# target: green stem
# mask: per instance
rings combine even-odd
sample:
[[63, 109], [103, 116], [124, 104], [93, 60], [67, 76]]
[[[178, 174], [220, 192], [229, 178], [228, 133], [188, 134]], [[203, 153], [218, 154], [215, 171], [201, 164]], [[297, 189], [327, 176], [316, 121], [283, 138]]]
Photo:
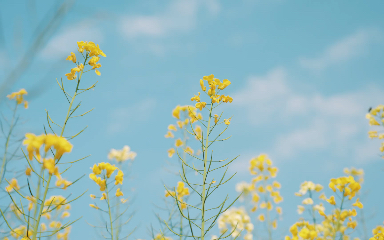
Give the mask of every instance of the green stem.
[[[116, 197], [116, 213], [115, 211], [116, 219], [116, 233], [115, 237], [116, 235], [116, 240], [120, 239], [119, 238], [120, 219], [121, 215], [119, 218], [119, 207], [121, 203], [120, 201], [119, 203], [119, 199], [120, 198]], [[121, 171], [122, 168], [122, 162], [118, 162], [118, 166]], [[122, 191], [122, 187], [121, 185], [121, 189]]]
[[[313, 208], [313, 205], [311, 209], [312, 215], [314, 226], [316, 226], [316, 223], [315, 212]], [[307, 191], [309, 191], [309, 195], [312, 200], [313, 200], [312, 193], [310, 189]]]
[[202, 200], [202, 211], [201, 209], [202, 215], [201, 231], [201, 235], [200, 239], [203, 240], [204, 240], [205, 228], [205, 210], [206, 192], [206, 188], [207, 168], [207, 154], [209, 142], [208, 140], [210, 131], [210, 123], [212, 116], [212, 110], [213, 104], [211, 100], [210, 110], [209, 113], [209, 117], [208, 121], [206, 139], [206, 143], [203, 150], [204, 150], [204, 166], [203, 181]]
[[[51, 179], [52, 179], [52, 175], [49, 174], [49, 177], [47, 181], [43, 197], [39, 212], [35, 225], [33, 229], [33, 233], [32, 240], [36, 240], [37, 238], [37, 234], [40, 222], [40, 221], [44, 206], [44, 203], [46, 199]], [[62, 129], [60, 136], [61, 137], [63, 136], [66, 125], [69, 119], [70, 112], [75, 99], [77, 95], [78, 89], [79, 91], [79, 86], [81, 79], [82, 75], [84, 71], [82, 70], [79, 76], [77, 83], [76, 89], [74, 94], [71, 100], [64, 123]], [[84, 62], [84, 67], [85, 65], [88, 57], [87, 55]], [[56, 163], [61, 159], [60, 157]]]
[[271, 227], [272, 223], [270, 221], [270, 211], [268, 209], [268, 205], [269, 199], [268, 201], [268, 196], [266, 188], [267, 184], [267, 181], [264, 177], [263, 186], [265, 190], [264, 199], [265, 203], [266, 201], [267, 207], [266, 209], [267, 223], [268, 239], [271, 240], [272, 240], [272, 232]]
[[[341, 230], [340, 229], [340, 217], [343, 205], [345, 199], [344, 192], [345, 194], [345, 189], [343, 189], [342, 195], [342, 199], [338, 215], [337, 224], [337, 228], [335, 230], [334, 238], [332, 239], [336, 239], [336, 235], [337, 231]], [[342, 232], [339, 239], [341, 240], [343, 238], [343, 234]]]
[[[107, 197], [107, 201], [108, 209], [109, 213], [110, 223], [111, 240], [114, 240], [114, 232], [113, 228], [112, 215], [111, 210], [112, 210], [110, 206], [110, 200], [109, 195], [108, 186], [106, 183], [106, 190], [105, 190]], [[106, 176], [104, 176], [105, 181], [106, 180]]]
[[7, 154], [9, 143], [10, 137], [14, 128], [14, 121], [17, 110], [18, 105], [16, 101], [16, 106], [14, 110], [13, 116], [11, 122], [10, 128], [5, 145], [4, 155], [3, 156], [1, 169], [0, 176], [0, 186], [3, 180], [3, 176], [5, 173], [5, 166], [7, 159]]

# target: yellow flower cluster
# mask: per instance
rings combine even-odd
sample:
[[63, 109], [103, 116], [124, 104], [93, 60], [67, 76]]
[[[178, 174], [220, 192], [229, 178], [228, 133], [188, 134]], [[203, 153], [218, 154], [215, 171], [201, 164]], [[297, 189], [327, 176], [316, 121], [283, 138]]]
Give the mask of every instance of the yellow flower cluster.
[[292, 237], [287, 236], [286, 235], [285, 240], [296, 240], [300, 239], [307, 240], [319, 239], [320, 240], [322, 238], [317, 238], [317, 232], [314, 225], [310, 224], [306, 221], [300, 221], [302, 222], [298, 222], [291, 226], [289, 230], [292, 235]]
[[25, 239], [26, 240], [30, 238], [27, 236], [32, 236], [33, 233], [30, 228], [29, 229], [26, 226], [22, 225], [18, 227], [13, 229], [14, 230], [10, 232], [10, 235], [15, 238], [18, 239], [21, 237], [24, 237], [21, 239]]
[[[45, 232], [47, 229], [47, 225], [51, 228], [57, 230], [61, 228], [63, 224], [59, 220], [59, 218], [62, 219], [69, 217], [70, 215], [69, 211], [71, 207], [69, 203], [66, 202], [66, 198], [60, 195], [52, 196], [44, 202], [44, 207], [42, 213], [42, 217], [46, 218], [48, 224], [45, 223], [41, 223], [40, 232]], [[60, 232], [56, 234], [57, 239], [61, 239], [65, 240], [68, 239], [68, 235], [70, 231], [70, 227], [66, 227], [63, 232]], [[29, 211], [33, 209], [37, 202], [34, 197], [26, 197], [30, 202], [28, 209]]]
[[223, 233], [228, 231], [228, 225], [227, 227], [228, 224], [230, 228], [230, 232], [232, 232], [232, 237], [237, 237], [241, 232], [245, 230], [246, 232], [244, 236], [244, 240], [252, 240], [253, 238], [252, 232], [255, 226], [251, 223], [250, 218], [246, 211], [242, 208], [231, 208], [226, 211], [222, 214], [220, 216], [218, 219], [218, 226], [222, 234]]
[[172, 240], [172, 238], [170, 237], [166, 237], [162, 234], [158, 233], [160, 234], [157, 234], [154, 238], [154, 240]]
[[23, 95], [27, 95], [28, 94], [26, 90], [25, 89], [21, 89], [17, 92], [14, 92], [6, 96], [10, 99], [15, 99], [17, 104], [22, 104], [22, 103], [24, 104], [24, 108], [27, 109], [28, 107], [28, 102], [24, 100], [24, 99]]
[[[379, 126], [383, 124], [384, 124], [384, 105], [378, 105], [376, 108], [370, 109], [369, 113], [366, 114], [366, 117], [369, 121], [369, 125], [374, 126]], [[384, 133], [378, 133], [378, 131], [368, 131], [368, 134], [369, 138], [376, 138], [383, 139], [384, 137]], [[383, 152], [384, 152], [384, 142], [381, 143], [380, 151]]]
[[[323, 188], [323, 186], [319, 184], [314, 184], [314, 183], [310, 181], [306, 181], [301, 184], [299, 192], [295, 193], [296, 196], [302, 197], [306, 195], [308, 193], [309, 196], [305, 198], [302, 202], [303, 206], [299, 205], [297, 210], [299, 214], [301, 214], [306, 210], [305, 206], [309, 206], [309, 210], [314, 216], [315, 212], [319, 212], [319, 214], [324, 215], [325, 208], [324, 207], [322, 203], [318, 205], [314, 205], [313, 196], [315, 192], [320, 192]], [[325, 196], [321, 198], [325, 199]]]
[[[97, 69], [101, 67], [101, 64], [97, 62], [100, 60], [100, 55], [104, 57], [106, 57], [102, 50], [100, 50], [99, 46], [92, 42], [86, 42], [80, 41], [82, 42], [77, 42], [78, 46], [78, 50], [82, 55], [85, 50], [85, 57], [86, 61], [89, 57], [90, 59], [88, 65], [92, 67], [92, 71], [93, 69], [97, 75], [100, 75], [100, 73]], [[77, 75], [75, 74], [78, 72], [82, 72], [85, 66], [81, 63], [82, 64], [77, 64], [77, 59], [75, 53], [71, 52], [71, 55], [68, 56], [66, 60], [72, 61], [74, 63], [78, 65], [74, 68], [72, 68], [70, 73], [64, 74], [66, 75], [68, 80], [72, 80], [76, 79]]]
[[[89, 178], [93, 180], [100, 188], [101, 193], [102, 191], [102, 195], [99, 200], [103, 200], [107, 199], [107, 193], [105, 192], [107, 187], [107, 179], [111, 177], [115, 170], [119, 170], [118, 171], [115, 177], [115, 185], [119, 185], [118, 184], [122, 185], [123, 183], [123, 179], [124, 175], [123, 171], [119, 169], [114, 165], [109, 164], [111, 163], [109, 163], [102, 162], [96, 165], [96, 164], [91, 168], [92, 172], [89, 176]], [[123, 196], [123, 192], [118, 187], [115, 194], [116, 197]], [[90, 207], [92, 207], [96, 209], [100, 208], [93, 204], [90, 204]], [[92, 194], [90, 195], [92, 199], [96, 198], [96, 196]], [[100, 177], [98, 177], [98, 175], [102, 175], [103, 179]]]
[[[180, 129], [184, 129], [190, 123], [192, 124], [199, 120], [202, 120], [201, 112], [197, 114], [196, 110], [198, 110], [193, 106], [188, 105], [182, 106], [178, 105], [172, 112], [172, 116], [177, 119], [176, 125], [172, 124], [168, 125], [168, 131], [165, 135], [165, 138], [175, 138], [174, 132], [175, 133]], [[179, 138], [175, 140], [175, 147], [177, 148], [182, 147], [185, 152], [191, 155], [194, 155], [194, 150], [190, 147], [186, 145], [187, 138], [185, 136], [184, 132], [180, 132], [183, 138], [183, 140]], [[202, 135], [202, 128], [198, 125], [194, 125], [192, 132], [194, 132], [196, 139], [201, 139]], [[176, 148], [170, 148], [168, 151], [168, 157], [172, 157], [176, 152]], [[196, 153], [199, 155], [199, 152]]]
[[[342, 195], [341, 197], [340, 208], [336, 207], [337, 203], [334, 196], [331, 196], [328, 200], [323, 192], [318, 198], [327, 202], [335, 207], [328, 216], [325, 213], [325, 208], [322, 203], [314, 205], [314, 192], [319, 192], [324, 188], [319, 184], [315, 184], [309, 180], [301, 184], [299, 192], [294, 194], [303, 198], [308, 193], [308, 197], [303, 200], [302, 204], [308, 207], [308, 210], [313, 221], [312, 225], [311, 223], [304, 221], [300, 221], [292, 226], [290, 230], [292, 235], [292, 238], [287, 235], [286, 240], [295, 239], [313, 239], [324, 240], [340, 238], [341, 239], [349, 239], [349, 233], [345, 230], [350, 229], [352, 233], [358, 223], [351, 218], [356, 217], [357, 213], [356, 209], [345, 209], [345, 202], [352, 199], [360, 189], [360, 184], [353, 179], [352, 174], [356, 176], [362, 175], [363, 171], [357, 170], [352, 168], [352, 170], [347, 169], [344, 171], [352, 175], [346, 177], [338, 177], [340, 178], [330, 180], [329, 186], [335, 193], [338, 189]], [[358, 197], [352, 206], [362, 208], [363, 206]], [[316, 213], [320, 214], [323, 218], [323, 222], [316, 224]], [[298, 209], [299, 214], [302, 214], [307, 208], [303, 206], [299, 206]]]
[[[215, 78], [213, 74], [212, 74], [208, 76], [204, 76], [203, 79], [200, 79], [200, 83], [202, 91], [204, 91], [211, 99], [211, 104], [217, 103], [218, 104], [222, 102], [226, 103], [230, 102], [230, 104], [233, 100], [230, 96], [220, 95], [219, 94], [220, 90], [224, 90], [225, 88], [231, 84], [231, 83], [228, 79], [224, 79], [222, 83], [219, 79]], [[198, 94], [191, 98], [191, 101], [195, 101], [198, 102], [194, 105], [201, 111], [205, 107], [207, 103], [205, 102], [201, 102], [200, 97], [200, 92], [198, 92]], [[207, 81], [209, 86], [208, 85], [208, 90], [207, 92], [207, 88], [204, 84], [204, 81]]]
[[374, 236], [369, 239], [370, 240], [384, 240], [384, 226], [379, 226], [381, 225], [377, 226], [374, 230], [373, 228], [372, 232]]
[[5, 189], [8, 193], [12, 191], [13, 191], [13, 189], [19, 190], [20, 189], [20, 185], [19, 187], [17, 179], [13, 178], [9, 183], [9, 184]]
[[121, 150], [111, 149], [108, 155], [108, 159], [111, 160], [113, 159], [117, 161], [118, 162], [123, 162], [129, 159], [132, 160], [134, 160], [137, 155], [136, 152], [131, 151], [130, 147], [126, 145]]
[[236, 191], [242, 193], [242, 195], [240, 197], [241, 202], [243, 199], [244, 201], [244, 198], [251, 194], [254, 189], [255, 191], [255, 185], [251, 183], [248, 183], [244, 181], [237, 184], [236, 185]]
[[[283, 197], [280, 194], [279, 190], [281, 187], [280, 183], [276, 181], [270, 182], [271, 179], [276, 177], [278, 171], [277, 167], [274, 167], [272, 160], [270, 160], [266, 154], [262, 154], [257, 157], [250, 160], [250, 168], [249, 168], [251, 175], [258, 175], [252, 179], [253, 191], [252, 196], [252, 200], [255, 205], [252, 210], [253, 212], [257, 210], [259, 206], [261, 209], [265, 208], [270, 212], [273, 208], [271, 200], [276, 204], [278, 204], [283, 201]], [[259, 194], [264, 195], [263, 199], [264, 201], [260, 203], [260, 198], [261, 198]], [[260, 217], [259, 220], [264, 221], [264, 217]], [[281, 211], [280, 207], [279, 210], [276, 211]], [[276, 223], [273, 224], [276, 225]]]
[[236, 190], [243, 193], [242, 198], [251, 195], [251, 201], [253, 206], [251, 210], [253, 212], [260, 212], [257, 219], [261, 222], [266, 221], [269, 234], [272, 234], [272, 229], [277, 229], [277, 221], [280, 215], [282, 215], [282, 207], [275, 207], [275, 213], [271, 212], [274, 208], [273, 203], [278, 204], [282, 202], [283, 198], [280, 194], [281, 183], [271, 180], [276, 177], [278, 171], [277, 167], [274, 167], [272, 160], [268, 158], [267, 154], [262, 154], [257, 157], [251, 159], [249, 168], [251, 175], [255, 175], [250, 184], [244, 182], [240, 183], [236, 186]]
[[348, 176], [350, 176], [354, 177], [355, 180], [361, 184], [364, 182], [364, 170], [362, 169], [357, 169], [353, 167], [352, 168], [348, 169], [350, 168], [346, 168], [342, 171]]
[[369, 124], [372, 125], [380, 125], [379, 121], [377, 121], [377, 119], [381, 119], [379, 120], [384, 123], [383, 117], [384, 119], [384, 105], [379, 105], [375, 108], [370, 109], [369, 113], [366, 114], [366, 118], [369, 120]]
[[335, 193], [337, 188], [342, 194], [343, 192], [343, 196], [348, 196], [350, 201], [353, 198], [360, 189], [361, 188], [360, 183], [355, 181], [355, 179], [351, 176], [347, 176], [349, 177], [342, 177], [335, 179], [331, 179], [329, 186]]
[[183, 200], [182, 198], [185, 196], [189, 195], [189, 189], [186, 187], [185, 186], [184, 182], [179, 181], [176, 189], [176, 193], [175, 191], [165, 191], [165, 197], [167, 197], [171, 196], [175, 198], [176, 196], [177, 201], [180, 202], [180, 207], [181, 209], [185, 209], [187, 206], [187, 205]]
[[[44, 144], [44, 152], [47, 153], [52, 146], [56, 151], [54, 155], [54, 159], [59, 160], [64, 153], [68, 153], [72, 151], [72, 144], [67, 140], [63, 137], [52, 134], [44, 134], [37, 136], [31, 133], [28, 133], [24, 136], [27, 138], [23, 141], [23, 145], [27, 146], [29, 160], [32, 160], [34, 155], [36, 155], [37, 160], [41, 160], [40, 149]], [[52, 172], [55, 172], [54, 167], [54, 165], [50, 164], [49, 161], [45, 164], [51, 168], [48, 169]]]

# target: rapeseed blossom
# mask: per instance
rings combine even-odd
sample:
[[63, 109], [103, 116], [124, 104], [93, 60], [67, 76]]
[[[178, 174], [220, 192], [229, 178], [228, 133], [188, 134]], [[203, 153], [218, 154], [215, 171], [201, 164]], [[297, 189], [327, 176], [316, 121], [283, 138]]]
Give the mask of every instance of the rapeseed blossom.
[[26, 95], [28, 94], [26, 90], [25, 89], [21, 89], [17, 92], [14, 92], [6, 96], [10, 99], [15, 99], [17, 104], [17, 105], [22, 104], [23, 104], [25, 109], [29, 108], [28, 107], [28, 102], [24, 100], [24, 95]]
[[180, 207], [181, 209], [185, 209], [187, 205], [185, 204], [187, 203], [183, 202], [183, 198], [184, 196], [188, 196], [190, 193], [189, 194], [189, 189], [186, 187], [185, 186], [184, 182], [179, 181], [177, 186], [176, 191], [165, 191], [165, 197], [173, 196], [172, 197], [177, 201], [180, 203]]
[[5, 189], [8, 193], [14, 190], [14, 189], [18, 190], [20, 189], [20, 185], [19, 187], [17, 179], [13, 178], [13, 180], [12, 178], [9, 184]]
[[221, 233], [227, 232], [228, 230], [233, 233], [231, 234], [234, 238], [238, 236], [243, 231], [245, 232], [244, 237], [245, 240], [252, 240], [253, 238], [252, 232], [255, 226], [251, 223], [251, 219], [247, 213], [244, 208], [232, 208], [225, 211], [223, 214], [222, 213], [218, 219], [218, 226], [220, 230]]
[[131, 151], [130, 147], [126, 145], [121, 150], [111, 149], [108, 155], [108, 159], [111, 160], [115, 160], [118, 162], [123, 162], [127, 160], [131, 160], [133, 161], [137, 155], [136, 152]]
[[102, 50], [100, 50], [99, 46], [92, 42], [88, 42], [80, 41], [82, 42], [77, 42], [78, 46], [78, 50], [82, 55], [85, 51], [84, 59], [87, 60], [89, 59], [88, 63], [85, 62], [80, 64], [77, 64], [77, 59], [75, 53], [71, 52], [71, 54], [65, 59], [71, 61], [76, 64], [76, 67], [72, 68], [70, 72], [71, 73], [64, 74], [66, 75], [68, 80], [73, 80], [77, 78], [77, 73], [79, 72], [83, 72], [85, 66], [88, 65], [92, 67], [92, 71], [93, 69], [97, 75], [100, 75], [100, 71], [97, 69], [101, 67], [101, 64], [97, 62], [100, 60], [100, 56], [106, 57]]

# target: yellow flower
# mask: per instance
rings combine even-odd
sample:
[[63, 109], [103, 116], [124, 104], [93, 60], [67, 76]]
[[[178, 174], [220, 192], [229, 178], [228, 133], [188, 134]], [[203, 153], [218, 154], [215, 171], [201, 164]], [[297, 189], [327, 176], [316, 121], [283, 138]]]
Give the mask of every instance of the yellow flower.
[[369, 138], [377, 138], [378, 136], [377, 131], [368, 131]]
[[77, 67], [73, 68], [72, 68], [70, 73], [65, 74], [65, 77], [66, 75], [68, 80], [73, 80], [77, 77], [76, 72], [80, 72], [81, 70]]
[[13, 180], [12, 178], [9, 184], [5, 189], [8, 193], [12, 191], [13, 191], [13, 189], [19, 190], [20, 188], [20, 186], [18, 184], [17, 179], [13, 178]]
[[260, 214], [258, 217], [259, 221], [264, 222], [265, 220], [264, 214]]
[[334, 196], [331, 196], [330, 198], [326, 200], [326, 201], [332, 205], [336, 205], [336, 204]]
[[71, 55], [68, 56], [66, 60], [73, 61], [71, 62], [76, 63], [76, 55], [72, 52], [71, 51]]
[[17, 92], [14, 92], [6, 96], [10, 99], [14, 99], [15, 98], [17, 104], [25, 103], [24, 104], [24, 108], [27, 109], [28, 107], [28, 102], [26, 101], [24, 101], [23, 95], [27, 95], [27, 91], [25, 89], [21, 89]]
[[221, 98], [222, 101], [226, 103], [229, 103], [227, 102], [232, 103], [233, 99], [232, 97], [228, 96], [226, 96], [222, 95]]
[[305, 211], [305, 207], [304, 207], [300, 205], [299, 204], [297, 211], [299, 215], [300, 213], [300, 215]]
[[31, 170], [32, 172], [31, 168], [27, 168], [25, 172], [25, 173], [27, 176], [31, 176]]
[[89, 204], [89, 206], [96, 209], [100, 209], [100, 208], [93, 204]]
[[177, 139], [175, 143], [175, 146], [178, 147], [182, 146], [183, 145], [183, 141], [181, 139]]
[[200, 93], [199, 91], [197, 96], [196, 94], [195, 96], [191, 98], [191, 102], [192, 101], [200, 102]]
[[355, 203], [352, 204], [352, 205], [357, 207], [361, 209], [362, 207], [363, 209], [363, 205], [359, 200], [359, 198], [357, 198]]
[[185, 152], [189, 153], [191, 155], [195, 154], [194, 153], [194, 151], [191, 147], [187, 146], [185, 149]]
[[178, 131], [177, 130], [177, 129], [175, 125], [171, 124], [168, 126], [168, 130]]
[[27, 145], [27, 150], [29, 155], [29, 160], [32, 160], [34, 153], [36, 154], [36, 157], [39, 161], [40, 159], [40, 152], [39, 150], [42, 145], [43, 145], [44, 141], [44, 135], [38, 136], [35, 135], [31, 133], [26, 133], [28, 134], [25, 134], [26, 139], [23, 141], [23, 145]]
[[175, 152], [175, 150], [176, 149], [172, 148], [168, 150], [168, 156], [171, 158]]
[[45, 223], [41, 223], [41, 231], [46, 231], [47, 228]]
[[218, 121], [218, 117], [220, 117], [216, 114], [214, 114], [214, 121], [216, 125]]
[[61, 217], [64, 218], [71, 216], [69, 215], [71, 214], [67, 211], [63, 212]]
[[107, 199], [107, 197], [106, 193], [102, 193], [102, 197], [99, 199], [102, 200]]
[[204, 82], [201, 78], [200, 80], [200, 84], [201, 88], [204, 92], [206, 91], [206, 87], [204, 86]]
[[223, 90], [224, 89], [232, 83], [227, 79], [224, 79], [222, 83], [219, 84], [218, 89]]
[[64, 190], [73, 183], [70, 183], [72, 182], [65, 180], [67, 179], [63, 179], [60, 175], [60, 177], [58, 177], [56, 183], [54, 184], [58, 187], [61, 187], [59, 186], [63, 185], [62, 189], [64, 189]]
[[369, 124], [372, 125], [380, 125], [377, 121], [371, 114], [367, 113], [366, 116], [366, 117], [369, 121]]
[[172, 112], [172, 116], [176, 118], [176, 119], [180, 119], [180, 110], [181, 110], [179, 105], [177, 106], [176, 107]]
[[131, 151], [130, 147], [126, 145], [121, 150], [111, 149], [108, 155], [108, 159], [112, 160], [113, 159], [117, 161], [118, 162], [122, 162], [128, 160], [128, 159], [133, 160], [134, 160], [137, 155], [136, 152]]
[[178, 183], [177, 190], [178, 197], [182, 197], [188, 195], [189, 195], [189, 189], [183, 186], [185, 185], [184, 182], [179, 181]]
[[120, 188], [118, 188], [116, 192], [116, 197], [123, 196], [123, 194], [120, 190]]
[[277, 227], [277, 223], [276, 218], [272, 223], [272, 226], [275, 230]]
[[302, 203], [302, 204], [307, 205], [312, 205], [314, 203], [312, 199], [313, 198], [307, 198], [303, 200]]
[[93, 194], [90, 194], [90, 196], [93, 200], [94, 199], [97, 197]]
[[174, 138], [174, 134], [170, 131], [168, 131], [166, 135], [165, 133], [165, 138]]
[[224, 119], [224, 123], [227, 125], [231, 124], [230, 123], [230, 119]]
[[49, 159], [43, 159], [43, 167], [48, 170], [48, 171], [50, 175], [54, 175], [58, 176], [60, 175], [58, 169], [58, 167], [56, 167], [55, 160], [51, 158]]
[[280, 207], [276, 207], [276, 211], [280, 216], [282, 213], [282, 208]]
[[123, 184], [123, 178], [124, 174], [123, 171], [119, 170], [117, 175], [115, 177], [115, 185], [119, 184]]
[[199, 109], [201, 112], [202, 110], [206, 105], [206, 102], [199, 102], [195, 104], [195, 107]]

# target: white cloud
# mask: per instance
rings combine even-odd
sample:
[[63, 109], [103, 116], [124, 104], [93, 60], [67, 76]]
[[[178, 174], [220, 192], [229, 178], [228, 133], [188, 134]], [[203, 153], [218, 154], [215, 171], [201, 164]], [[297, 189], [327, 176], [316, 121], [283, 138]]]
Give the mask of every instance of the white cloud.
[[321, 70], [333, 65], [348, 61], [364, 54], [368, 51], [371, 44], [378, 41], [382, 38], [380, 30], [374, 29], [363, 29], [357, 31], [351, 35], [346, 37], [342, 39], [330, 46], [326, 48], [324, 52], [320, 56], [313, 58], [300, 58], [299, 61], [302, 67], [314, 70]]
[[67, 27], [62, 30], [55, 36], [51, 39], [41, 53], [41, 57], [48, 59], [56, 58], [66, 56], [72, 51], [77, 50], [77, 42], [79, 38], [83, 41], [91, 41], [100, 44], [103, 39], [103, 35], [101, 31], [94, 23], [94, 21], [87, 20], [72, 25]]
[[143, 37], [164, 37], [171, 33], [185, 32], [195, 28], [197, 21], [198, 13], [201, 8], [206, 8], [210, 14], [218, 14], [220, 7], [218, 0], [173, 0], [168, 6], [164, 12], [154, 15], [147, 15], [127, 16], [122, 18], [120, 25], [121, 30], [125, 37], [132, 39], [132, 38]]
[[[247, 118], [251, 124], [260, 126], [269, 125], [285, 125], [275, 132], [276, 139], [268, 151], [280, 159], [292, 159], [302, 152], [330, 151], [336, 156], [353, 156], [352, 160], [356, 162], [369, 159], [377, 159], [376, 155], [368, 154], [372, 149], [367, 136], [368, 123], [365, 118], [365, 114], [370, 106], [375, 106], [381, 102], [384, 91], [374, 87], [367, 87], [354, 92], [343, 93], [331, 96], [325, 96], [319, 93], [296, 92], [289, 85], [287, 70], [281, 68], [275, 68], [263, 76], [250, 77], [243, 89], [232, 95], [235, 100], [233, 104], [242, 111], [246, 111]], [[378, 153], [379, 147], [375, 151]]]
[[156, 99], [149, 98], [141, 101], [134, 105], [118, 108], [113, 110], [110, 115], [111, 122], [109, 124], [107, 128], [108, 133], [112, 134], [115, 133], [120, 132], [124, 130], [129, 126], [132, 121], [139, 121], [139, 122], [143, 121], [148, 120], [156, 106]]

